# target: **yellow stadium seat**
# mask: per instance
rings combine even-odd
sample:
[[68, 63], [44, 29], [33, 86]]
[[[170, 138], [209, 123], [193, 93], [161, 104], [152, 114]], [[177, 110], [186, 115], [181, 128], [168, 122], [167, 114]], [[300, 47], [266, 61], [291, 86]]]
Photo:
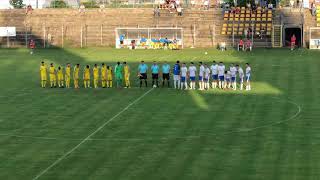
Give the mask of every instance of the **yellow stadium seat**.
[[266, 14], [262, 14], [261, 18], [262, 17], [266, 17]]
[[261, 21], [261, 18], [258, 18], [255, 20], [260, 21]]
[[267, 24], [268, 27], [272, 27], [272, 24], [270, 23]]
[[272, 18], [267, 18], [267, 21], [272, 21]]
[[229, 28], [233, 26], [232, 24], [228, 24], [228, 26]]
[[223, 24], [223, 27], [227, 27], [227, 24]]
[[227, 33], [224, 31], [222, 31], [221, 34], [224, 35]]
[[231, 35], [233, 33], [231, 32], [227, 32], [227, 35]]
[[262, 21], [266, 21], [267, 19], [266, 18], [262, 18]]
[[244, 18], [240, 18], [240, 21], [244, 21]]

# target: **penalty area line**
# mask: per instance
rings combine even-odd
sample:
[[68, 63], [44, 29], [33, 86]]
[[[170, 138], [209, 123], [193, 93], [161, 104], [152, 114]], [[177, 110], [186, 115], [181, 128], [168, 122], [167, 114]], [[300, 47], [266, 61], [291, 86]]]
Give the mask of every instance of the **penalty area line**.
[[132, 106], [139, 101], [153, 90], [155, 88], [152, 88], [146, 92], [139, 97], [135, 100], [129, 104], [124, 108], [108, 120], [99, 127], [85, 138], [82, 141], [67, 152], [64, 154], [50, 165], [39, 173], [38, 175], [33, 178], [33, 180], [37, 180], [38, 179], [46, 173], [52, 168], [58, 164], [63, 160], [69, 155], [73, 153], [76, 150], [84, 143], [89, 140], [93, 136], [108, 124], [118, 117], [119, 116], [124, 112], [126, 111]]

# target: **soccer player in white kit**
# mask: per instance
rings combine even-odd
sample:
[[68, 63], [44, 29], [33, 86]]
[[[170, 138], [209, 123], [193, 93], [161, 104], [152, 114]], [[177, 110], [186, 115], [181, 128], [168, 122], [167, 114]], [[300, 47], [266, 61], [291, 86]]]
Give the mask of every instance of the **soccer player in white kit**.
[[207, 65], [206, 63], [204, 66], [205, 67], [204, 76], [204, 89], [208, 90], [210, 87], [209, 83], [210, 77], [210, 69]]
[[239, 79], [240, 86], [240, 90], [243, 90], [243, 86], [244, 72], [242, 68], [238, 65], [236, 65], [237, 71], [238, 71]]
[[220, 89], [224, 88], [224, 83], [225, 85], [224, 80], [225, 68], [225, 64], [224, 66], [223, 62], [220, 62], [218, 66], [218, 73], [219, 83], [219, 87]]
[[251, 90], [250, 80], [251, 76], [251, 68], [249, 64], [250, 63], [246, 63], [246, 90]]
[[187, 80], [187, 76], [188, 68], [187, 68], [185, 63], [183, 63], [180, 72], [181, 70], [181, 90], [183, 90], [184, 88], [185, 85], [185, 91], [186, 90], [188, 89]]
[[210, 68], [211, 69], [212, 77], [212, 88], [216, 88], [218, 83], [218, 64], [217, 66], [216, 61], [213, 61], [213, 63]]
[[236, 90], [237, 87], [235, 86], [237, 86], [236, 81], [236, 77], [237, 69], [234, 65], [233, 62], [230, 67], [230, 70], [229, 70], [231, 74], [231, 85], [233, 90]]
[[196, 73], [197, 69], [193, 62], [191, 62], [191, 65], [189, 67], [190, 84], [190, 89], [196, 90], [195, 89]]
[[204, 90], [204, 80], [203, 82], [205, 68], [202, 63], [203, 62], [200, 62], [199, 75], [199, 90]]

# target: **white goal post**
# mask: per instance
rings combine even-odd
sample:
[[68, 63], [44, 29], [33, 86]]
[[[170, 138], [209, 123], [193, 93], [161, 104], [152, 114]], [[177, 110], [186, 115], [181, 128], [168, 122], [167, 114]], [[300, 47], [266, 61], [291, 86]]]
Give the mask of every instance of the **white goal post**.
[[115, 28], [115, 48], [132, 48], [134, 43], [136, 49], [156, 49], [167, 48], [178, 49], [183, 48], [183, 28], [177, 27], [167, 27], [147, 28], [122, 27], [120, 28]]
[[309, 40], [309, 48], [312, 49], [320, 49], [320, 27], [310, 27]]

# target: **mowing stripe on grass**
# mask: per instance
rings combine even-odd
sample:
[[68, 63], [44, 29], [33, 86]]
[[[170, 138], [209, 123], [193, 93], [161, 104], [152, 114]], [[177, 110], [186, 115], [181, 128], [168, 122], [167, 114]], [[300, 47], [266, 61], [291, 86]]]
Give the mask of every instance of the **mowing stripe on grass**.
[[59, 163], [60, 162], [77, 149], [84, 143], [108, 124], [124, 112], [129, 108], [140, 100], [148, 94], [154, 89], [152, 88], [146, 92], [131, 103], [124, 108], [119, 112], [111, 118], [108, 120], [93, 132], [90, 134], [78, 144], [75, 146], [70, 150], [55, 161], [49, 166], [38, 174], [33, 180], [37, 180], [38, 179], [47, 172], [53, 167]]

